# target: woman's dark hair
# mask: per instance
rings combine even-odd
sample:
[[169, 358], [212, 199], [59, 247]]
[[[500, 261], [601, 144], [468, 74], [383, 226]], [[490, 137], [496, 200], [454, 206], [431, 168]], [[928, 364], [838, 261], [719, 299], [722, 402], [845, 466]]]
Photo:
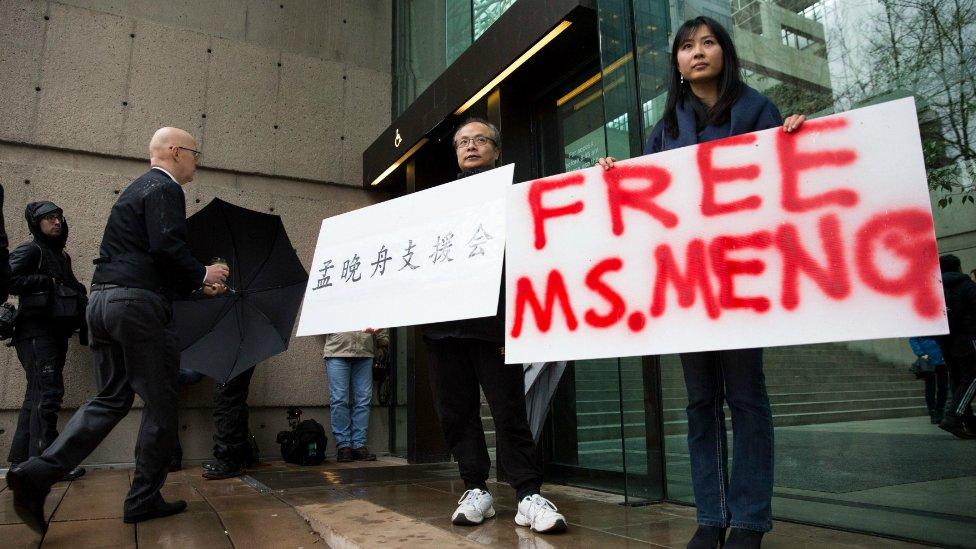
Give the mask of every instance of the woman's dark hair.
[[[676, 112], [677, 106], [681, 100], [687, 98], [700, 118], [699, 123], [701, 127], [724, 123], [729, 117], [732, 104], [738, 99], [744, 85], [741, 78], [739, 61], [732, 38], [726, 29], [714, 19], [704, 16], [699, 16], [685, 22], [676, 32], [671, 51], [667, 98], [663, 117], [666, 132], [673, 138], [677, 138], [679, 133]], [[679, 72], [676, 59], [680, 46], [703, 25], [707, 26], [716, 39], [722, 50], [723, 60], [723, 68], [719, 77], [717, 102], [710, 108], [706, 107], [690, 90], [688, 86], [681, 83], [681, 76]]]

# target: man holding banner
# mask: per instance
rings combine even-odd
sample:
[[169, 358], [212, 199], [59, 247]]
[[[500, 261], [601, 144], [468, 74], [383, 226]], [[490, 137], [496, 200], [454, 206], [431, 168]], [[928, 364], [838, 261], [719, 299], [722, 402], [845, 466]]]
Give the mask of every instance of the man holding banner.
[[[466, 490], [451, 520], [455, 525], [476, 525], [496, 515], [486, 483], [489, 475], [490, 461], [481, 422], [479, 384], [485, 395], [494, 420], [497, 440], [498, 460], [508, 475], [510, 484], [517, 491], [518, 511], [515, 520], [519, 526], [529, 526], [535, 532], [554, 533], [566, 530], [566, 521], [553, 504], [539, 494], [542, 481], [541, 467], [534, 457], [535, 444], [527, 421], [524, 394], [523, 368], [521, 364], [506, 365], [504, 358], [504, 299], [500, 299], [497, 314], [493, 317], [459, 320], [424, 325], [423, 331], [429, 357], [433, 390], [446, 442], [456, 459]], [[469, 118], [455, 132], [453, 143], [460, 172], [458, 179], [494, 168], [500, 156], [500, 136], [496, 127], [485, 120]]]

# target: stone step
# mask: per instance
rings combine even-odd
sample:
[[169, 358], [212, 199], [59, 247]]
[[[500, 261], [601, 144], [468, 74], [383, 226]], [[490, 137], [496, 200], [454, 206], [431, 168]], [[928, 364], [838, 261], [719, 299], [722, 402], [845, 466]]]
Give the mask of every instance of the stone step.
[[[608, 398], [599, 400], [585, 401], [577, 401], [576, 406], [577, 413], [608, 412], [619, 412], [621, 404], [619, 400], [615, 398]], [[623, 409], [625, 412], [634, 411], [644, 411], [644, 403], [643, 399], [628, 399], [623, 401]]]
[[[921, 385], [913, 376], [896, 373], [873, 375], [835, 375], [829, 374], [823, 377], [813, 376], [766, 376], [766, 386], [770, 394], [783, 393], [831, 392], [844, 391], [866, 391], [917, 388]], [[575, 389], [577, 401], [610, 399], [617, 400], [618, 392], [622, 392], [625, 400], [643, 398], [643, 380], [624, 381], [620, 385], [616, 380], [577, 383]], [[683, 378], [662, 379], [661, 385], [664, 398], [680, 396], [685, 393], [685, 384]]]
[[[842, 411], [854, 409], [866, 410], [911, 407], [925, 409], [924, 399], [920, 394], [915, 396], [886, 398], [847, 400], [830, 400], [794, 403], [772, 403], [771, 407], [774, 418], [780, 415], [784, 415]], [[619, 426], [621, 413], [615, 409], [610, 411], [578, 412], [577, 417], [579, 427], [600, 425], [609, 426]], [[684, 406], [675, 408], [665, 409], [662, 414], [665, 422], [685, 419], [686, 415]], [[644, 420], [645, 414], [644, 409], [628, 410], [623, 411], [624, 423], [636, 423]], [[732, 417], [729, 409], [726, 405], [725, 410], [726, 417]]]
[[[838, 400], [792, 403], [772, 403], [771, 407], [774, 418], [785, 415], [841, 411], [856, 409], [865, 410], [917, 407], [922, 410], [926, 410], [924, 398], [921, 394], [913, 397], [901, 397], [851, 400]], [[686, 411], [684, 407], [663, 410], [664, 422], [686, 418]], [[732, 416], [727, 405], [724, 411], [727, 418]]]
[[[790, 392], [807, 392], [813, 389], [819, 392], [903, 389], [913, 388], [921, 392], [921, 384], [915, 379], [902, 379], [895, 381], [876, 381], [836, 382], [832, 381], [813, 384], [809, 383], [767, 383], [767, 391], [771, 394]], [[683, 384], [662, 387], [663, 397], [677, 397], [686, 395], [686, 390]], [[636, 389], [632, 392], [638, 393], [643, 394], [640, 390]], [[631, 398], [638, 398], [637, 393]]]
[[[598, 441], [582, 442], [578, 444], [578, 452], [581, 454], [591, 454], [607, 452], [610, 453], [614, 452], [619, 454], [621, 450], [620, 439], [610, 441]], [[640, 437], [629, 437], [626, 440], [628, 454], [633, 453], [646, 453], [646, 442], [644, 438]]]
[[[894, 371], [907, 372], [907, 364], [903, 367], [899, 365], [880, 362], [873, 363], [860, 361], [852, 363], [848, 362], [840, 363], [828, 361], [815, 361], [799, 360], [795, 358], [785, 358], [777, 361], [764, 361], [764, 372], [768, 374], [787, 370], [810, 371], [848, 372], [871, 371]], [[662, 376], [681, 376], [683, 368], [679, 367], [661, 366]]]
[[[621, 427], [618, 420], [617, 424], [609, 425], [577, 426], [577, 440], [580, 442], [605, 441], [611, 442], [615, 441], [619, 445]], [[641, 421], [626, 423], [624, 425], [625, 432], [627, 437], [641, 437], [645, 436], [645, 426], [641, 417]]]
[[[810, 392], [813, 388], [817, 392], [826, 392], [876, 390], [914, 389], [921, 392], [920, 383], [909, 376], [893, 380], [879, 380], [867, 378], [856, 381], [837, 381], [832, 378], [828, 381], [813, 383], [801, 381], [796, 383], [791, 380], [785, 383], [781, 380], [770, 380], [767, 384], [767, 389], [770, 394], [798, 392]], [[611, 389], [577, 386], [576, 393], [577, 402], [582, 402], [611, 399], [615, 401], [618, 397], [618, 390], [615, 384]], [[662, 394], [664, 398], [672, 398], [685, 397], [687, 391], [682, 383], [668, 384], [662, 386]], [[621, 393], [624, 400], [640, 400], [644, 398], [644, 392], [643, 387], [625, 386]]]
[[[618, 372], [615, 370], [606, 370], [608, 371], [588, 372], [583, 374], [577, 370], [575, 378], [577, 384], [593, 381], [599, 381], [613, 379], [615, 382], [618, 378]], [[625, 380], [639, 380], [643, 379], [643, 373], [640, 371], [623, 371], [619, 373], [619, 378]]]
[[[855, 368], [848, 367], [826, 366], [811, 368], [788, 366], [764, 369], [764, 374], [767, 380], [782, 377], [805, 376], [811, 378], [816, 377], [823, 379], [835, 376], [856, 375], [864, 375], [868, 376], [883, 375], [887, 376], [892, 375], [914, 379], [913, 375], [908, 372], [907, 368], [897, 368], [885, 366], [867, 368], [859, 366]], [[662, 371], [661, 380], [683, 380], [684, 376], [681, 371]]]
[[[856, 369], [849, 366], [816, 366], [806, 367], [789, 365], [773, 368], [767, 367], [763, 370], [768, 383], [784, 379], [798, 379], [811, 380], [815, 378], [822, 379], [838, 376], [858, 375], [863, 376], [883, 376], [890, 379], [901, 378], [914, 380], [905, 368], [883, 365], [869, 368], [858, 365]], [[592, 373], [585, 376], [576, 375], [576, 388], [609, 387], [616, 387], [620, 384], [627, 385], [635, 383], [642, 384], [644, 378], [642, 372], [629, 372], [623, 373], [618, 377], [617, 371]], [[683, 372], [679, 369], [663, 368], [661, 374], [662, 382], [666, 385], [672, 385], [676, 383], [683, 383]]]
[[[816, 402], [830, 400], [854, 400], [905, 397], [903, 398], [920, 397], [921, 391], [917, 383], [903, 388], [847, 391], [805, 392], [769, 392], [771, 404]], [[687, 405], [687, 397], [683, 395], [678, 397], [666, 397], [662, 399], [664, 409], [683, 408]]]
[[[868, 420], [906, 417], [927, 416], [927, 409], [923, 406], [910, 406], [908, 407], [868, 409], [852, 409], [840, 411], [835, 411], [789, 414], [774, 415], [774, 426], [778, 427]], [[665, 421], [665, 435], [682, 434], [687, 433], [687, 424], [686, 420]]]
[[[927, 412], [924, 406], [908, 406], [870, 409], [862, 408], [833, 411], [798, 413], [787, 413], [774, 415], [773, 422], [775, 427], [791, 426], [891, 418], [925, 416]], [[583, 442], [605, 441], [619, 445], [620, 426], [619, 421], [612, 425], [578, 426], [578, 441]], [[687, 420], [664, 421], [665, 434], [670, 436], [687, 433]], [[642, 416], [639, 421], [625, 422], [624, 429], [627, 437], [643, 437], [645, 432]]]
[[[818, 386], [823, 382], [838, 384], [896, 382], [917, 382], [912, 375], [907, 372], [890, 371], [846, 373], [832, 373], [824, 374], [813, 371], [807, 371], [801, 372], [791, 371], [789, 372], [767, 372], [765, 378], [768, 387], [773, 386], [802, 384], [813, 387]], [[637, 390], [642, 389], [641, 385], [635, 386], [625, 380], [622, 385], [616, 378], [583, 382], [577, 381], [576, 386], [577, 392], [592, 390], [615, 391], [622, 386], [626, 390]], [[662, 379], [662, 387], [684, 387], [684, 381], [682, 377], [671, 377]]]
[[[835, 400], [854, 400], [905, 397], [903, 398], [920, 397], [920, 389], [917, 382], [902, 388], [869, 390], [808, 392], [793, 391], [775, 392], [769, 391], [771, 404], [813, 402]], [[620, 410], [621, 402], [613, 395], [605, 395], [610, 398], [576, 402], [577, 413], [594, 412], [616, 412]], [[683, 410], [687, 404], [687, 398], [682, 390], [681, 396], [663, 397], [663, 408], [667, 410], [679, 408]], [[644, 411], [644, 402], [642, 398], [633, 398], [623, 400], [623, 411]]]

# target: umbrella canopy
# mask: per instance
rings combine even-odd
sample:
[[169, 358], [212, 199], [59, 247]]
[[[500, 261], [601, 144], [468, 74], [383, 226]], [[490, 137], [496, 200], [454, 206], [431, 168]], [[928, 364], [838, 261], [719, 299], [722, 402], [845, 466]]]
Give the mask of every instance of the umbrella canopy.
[[559, 382], [565, 370], [567, 364], [565, 361], [555, 362], [532, 363], [524, 365], [524, 385], [527, 417], [531, 431], [537, 443], [541, 434], [543, 425]]
[[287, 349], [293, 326], [303, 297], [308, 275], [295, 253], [279, 216], [246, 209], [215, 198], [208, 205], [188, 219], [188, 244], [192, 253], [201, 263], [210, 264], [213, 258], [223, 258], [229, 265], [228, 292], [216, 298], [194, 295], [174, 303], [174, 317], [181, 350], [181, 366], [203, 373], [223, 384], [260, 362]]

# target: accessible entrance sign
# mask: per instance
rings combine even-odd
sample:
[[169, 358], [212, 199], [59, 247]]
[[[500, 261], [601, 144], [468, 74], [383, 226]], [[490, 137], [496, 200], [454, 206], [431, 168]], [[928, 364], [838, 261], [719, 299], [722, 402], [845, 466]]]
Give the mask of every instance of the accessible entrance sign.
[[497, 311], [504, 253], [505, 230], [505, 196], [513, 181], [514, 165], [507, 165], [440, 186], [326, 219], [322, 222], [297, 332], [298, 336], [410, 325], [495, 315]]
[[610, 170], [595, 167], [516, 185], [509, 190], [507, 207], [506, 316], [506, 362], [522, 363], [771, 346], [947, 333], [947, 327], [932, 217], [914, 102], [909, 98], [805, 122], [801, 131], [788, 134], [777, 128], [623, 161]]

